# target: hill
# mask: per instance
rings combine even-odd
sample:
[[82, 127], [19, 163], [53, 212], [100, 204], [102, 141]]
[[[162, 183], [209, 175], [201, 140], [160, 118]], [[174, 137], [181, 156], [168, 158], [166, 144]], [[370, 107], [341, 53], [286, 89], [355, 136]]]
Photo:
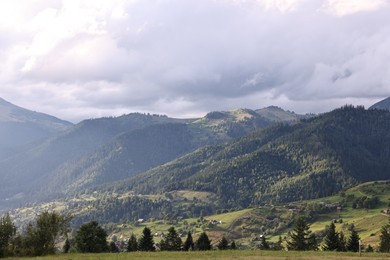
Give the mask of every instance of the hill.
[[174, 161], [127, 180], [102, 188], [119, 192], [133, 192], [137, 194], [157, 194], [179, 190], [188, 190], [214, 193], [221, 208], [240, 208], [272, 202], [284, 202], [325, 197], [362, 182], [376, 180], [389, 179], [390, 165], [389, 157], [390, 137], [387, 132], [390, 127], [390, 115], [387, 111], [367, 110], [347, 106], [294, 125], [280, 125], [257, 131], [225, 145], [203, 147]]
[[70, 128], [73, 125], [71, 123], [46, 114], [35, 112], [19, 107], [8, 102], [1, 98], [0, 99], [0, 156], [2, 157], [10, 155], [23, 149], [27, 145], [37, 141], [42, 140], [48, 137], [66, 130]]
[[390, 111], [390, 97], [388, 98], [387, 98], [376, 103], [369, 108], [370, 109], [378, 109]]
[[[259, 241], [260, 235], [265, 235], [269, 241], [277, 241], [280, 235], [284, 241], [288, 237], [297, 216], [304, 216], [315, 233], [319, 243], [321, 243], [326, 227], [334, 220], [338, 231], [343, 231], [348, 238], [349, 228], [353, 223], [365, 245], [378, 246], [380, 227], [388, 222], [388, 215], [383, 212], [389, 208], [390, 192], [390, 181], [382, 182], [370, 182], [359, 185], [333, 196], [319, 199], [277, 204], [269, 204], [259, 207], [253, 207], [235, 211], [221, 210], [214, 214], [200, 214], [191, 216], [174, 214], [173, 210], [169, 214], [166, 209], [175, 209], [190, 203], [195, 208], [200, 205], [200, 201], [212, 205], [214, 197], [210, 193], [185, 191], [157, 196], [146, 196], [131, 194], [122, 194], [110, 193], [85, 195], [17, 209], [11, 211], [11, 215], [20, 227], [41, 211], [46, 209], [72, 213], [74, 217], [73, 222], [74, 228], [92, 219], [101, 222], [109, 233], [111, 238], [115, 237], [120, 241], [126, 241], [132, 233], [140, 236], [145, 226], [151, 228], [157, 242], [159, 241], [159, 236], [167, 231], [172, 225], [184, 237], [189, 230], [196, 237], [203, 231], [207, 232], [215, 245], [223, 235], [230, 240], [235, 240], [241, 247], [254, 248]], [[121, 219], [109, 218], [106, 217], [122, 215]], [[138, 202], [132, 205], [128, 204], [131, 200]], [[356, 203], [360, 201], [371, 201], [369, 203]], [[153, 206], [152, 210], [145, 210], [149, 206]], [[136, 207], [143, 210], [134, 211]]]
[[127, 178], [172, 160], [205, 145], [225, 143], [244, 135], [261, 127], [265, 127], [276, 122], [290, 122], [301, 116], [279, 109], [267, 108], [260, 111], [277, 110], [278, 116], [272, 119], [272, 115], [266, 118], [252, 110], [244, 109], [222, 112], [213, 112], [200, 119], [176, 119], [165, 116], [134, 113], [117, 117], [92, 119], [83, 121], [62, 133], [47, 139], [42, 142], [11, 157], [0, 160], [0, 165], [2, 172], [0, 179], [0, 195], [3, 205], [13, 205], [25, 202], [64, 196], [72, 192], [80, 192], [84, 189], [109, 182]]

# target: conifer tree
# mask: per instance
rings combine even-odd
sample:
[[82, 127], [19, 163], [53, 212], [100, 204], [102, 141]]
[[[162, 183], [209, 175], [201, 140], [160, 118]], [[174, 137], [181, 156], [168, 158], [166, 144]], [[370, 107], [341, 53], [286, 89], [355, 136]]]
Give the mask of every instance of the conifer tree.
[[236, 250], [237, 248], [235, 241], [233, 240], [230, 245], [230, 249], [232, 250]]
[[329, 227], [326, 233], [326, 235], [324, 239], [324, 243], [322, 249], [325, 251], [339, 251], [340, 247], [340, 244], [339, 235], [336, 231], [336, 228], [334, 223], [332, 222]]
[[221, 250], [225, 250], [229, 249], [229, 244], [227, 239], [223, 236], [221, 240], [219, 242], [217, 246], [218, 249]]
[[182, 242], [181, 238], [179, 236], [176, 231], [174, 227], [172, 227], [168, 229], [168, 233], [164, 239], [162, 240], [160, 244], [162, 252], [163, 251], [179, 251], [181, 250]]
[[343, 232], [340, 232], [339, 235], [339, 246], [338, 251], [344, 252], [345, 250], [346, 252], [346, 239]]
[[315, 235], [314, 237], [312, 233], [311, 235], [310, 226], [302, 217], [300, 217], [295, 221], [295, 226], [291, 235], [291, 240], [287, 242], [287, 246], [289, 250], [305, 251], [310, 250], [315, 250], [316, 248]]
[[379, 251], [382, 252], [390, 252], [390, 224], [389, 224], [382, 226], [380, 233], [380, 238]]
[[145, 227], [143, 230], [143, 234], [139, 240], [138, 249], [141, 251], [155, 251], [153, 236], [152, 237], [151, 231], [149, 228]]
[[203, 251], [206, 250], [211, 250], [212, 246], [211, 245], [211, 240], [210, 240], [205, 232], [201, 233], [197, 241], [196, 242], [196, 249], [199, 250]]
[[347, 251], [358, 252], [359, 250], [359, 242], [360, 238], [353, 225], [351, 228], [351, 234], [347, 242], [347, 243], [346, 247]]
[[109, 245], [109, 249], [111, 253], [115, 253], [119, 252], [119, 250], [114, 241], [111, 241]]
[[129, 252], [133, 252], [138, 250], [138, 245], [136, 237], [134, 234], [132, 234], [129, 239], [127, 247], [127, 251]]
[[186, 240], [184, 244], [183, 249], [185, 251], [194, 250], [194, 244], [191, 232], [188, 232]]

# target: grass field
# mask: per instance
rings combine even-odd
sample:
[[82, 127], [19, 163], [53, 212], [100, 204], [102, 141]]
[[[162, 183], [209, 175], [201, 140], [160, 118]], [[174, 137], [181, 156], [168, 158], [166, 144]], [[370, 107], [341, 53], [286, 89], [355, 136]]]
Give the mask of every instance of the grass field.
[[[186, 252], [156, 252], [152, 253], [140, 252], [129, 253], [107, 254], [65, 254], [50, 256], [33, 258], [36, 260], [47, 260], [51, 259], [60, 260], [101, 260], [105, 259], [112, 260], [138, 259], [147, 260], [172, 260], [179, 259], [202, 260], [210, 259], [225, 260], [235, 259], [236, 260], [273, 259], [299, 259], [308, 260], [315, 259], [313, 260], [328, 259], [340, 260], [357, 259], [390, 259], [390, 254], [378, 254], [376, 253], [364, 254], [360, 257], [358, 253], [346, 253], [324, 252], [301, 252], [271, 251], [249, 250], [237, 250], [235, 251], [228, 251]], [[27, 260], [32, 258], [22, 258]], [[8, 258], [12, 260], [17, 258]]]

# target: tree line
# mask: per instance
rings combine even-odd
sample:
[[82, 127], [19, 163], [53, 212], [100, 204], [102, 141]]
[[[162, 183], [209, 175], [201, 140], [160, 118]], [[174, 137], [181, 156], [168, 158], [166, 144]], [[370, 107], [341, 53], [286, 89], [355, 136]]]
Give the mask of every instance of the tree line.
[[[71, 249], [76, 252], [87, 253], [117, 252], [122, 251], [132, 252], [137, 251], [173, 251], [212, 250], [213, 246], [206, 232], [202, 232], [195, 241], [192, 236], [192, 232], [188, 232], [184, 243], [174, 227], [170, 227], [166, 235], [159, 242], [155, 242], [150, 228], [144, 227], [142, 234], [138, 239], [133, 233], [128, 240], [125, 248], [118, 248], [114, 242], [107, 242], [108, 233], [95, 221], [91, 221], [82, 225], [77, 231], [73, 239], [68, 238], [70, 216], [46, 211], [37, 216], [36, 220], [30, 223], [24, 232], [18, 232], [9, 215], [5, 215], [0, 218], [0, 257], [40, 256], [54, 254], [58, 252], [68, 253]], [[350, 251], [355, 252], [359, 251], [359, 235], [352, 224], [350, 228], [350, 235], [347, 240], [342, 232], [337, 232], [333, 221], [327, 229], [321, 247], [319, 245], [318, 240], [303, 217], [296, 218], [292, 233], [286, 244], [286, 250], [307, 251], [313, 250], [334, 251]], [[390, 222], [382, 227], [378, 252], [390, 252]], [[230, 242], [223, 236], [216, 245], [218, 250], [237, 249], [235, 241]], [[258, 248], [265, 250], [271, 249], [264, 235]], [[282, 242], [280, 237], [277, 249], [273, 246], [273, 250], [283, 250]], [[373, 251], [372, 247], [368, 245], [365, 252]], [[63, 244], [62, 249], [57, 246]]]

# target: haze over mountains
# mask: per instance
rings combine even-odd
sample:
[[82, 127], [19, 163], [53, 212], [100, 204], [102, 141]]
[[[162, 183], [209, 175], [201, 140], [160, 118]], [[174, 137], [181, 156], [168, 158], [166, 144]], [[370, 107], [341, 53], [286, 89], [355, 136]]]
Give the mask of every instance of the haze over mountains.
[[[210, 112], [202, 118], [190, 119], [176, 119], [165, 116], [135, 113], [121, 116], [85, 120], [75, 125], [50, 116], [22, 109], [1, 99], [0, 113], [3, 143], [8, 140], [13, 149], [1, 145], [0, 174], [0, 206], [4, 209], [30, 202], [49, 201], [54, 199], [76, 196], [81, 193], [162, 194], [185, 191], [206, 192], [213, 197], [213, 203], [200, 206], [211, 212], [218, 209], [241, 208], [271, 202], [283, 202], [327, 196], [365, 181], [389, 179], [390, 167], [390, 134], [390, 114], [387, 110], [348, 106], [317, 116], [296, 114], [277, 107], [269, 107], [257, 110], [243, 109]], [[137, 196], [128, 201], [134, 211], [150, 212], [159, 208], [155, 203]], [[105, 221], [112, 221], [111, 217], [126, 214], [121, 205], [113, 204]], [[21, 143], [13, 134], [35, 129], [34, 134], [27, 136]], [[178, 215], [189, 209], [185, 205], [175, 209]], [[3, 131], [10, 125], [14, 126], [14, 131]], [[86, 218], [97, 217], [100, 213], [96, 212]], [[134, 204], [143, 206], [139, 209], [133, 208]], [[100, 200], [102, 210], [106, 202]]]
[[72, 127], [72, 123], [41, 113], [31, 111], [14, 105], [0, 98], [0, 156], [2, 157], [8, 154], [19, 151], [22, 147], [66, 130]]
[[[9, 139], [9, 145], [13, 145], [12, 156], [5, 156], [12, 153], [5, 144], [1, 148], [2, 157], [0, 161], [1, 174], [0, 179], [0, 197], [2, 202], [8, 205], [13, 205], [17, 203], [58, 197], [109, 182], [124, 179], [175, 159], [197, 148], [207, 145], [220, 144], [238, 138], [258, 129], [280, 122], [294, 122], [303, 116], [274, 107], [257, 110], [241, 109], [225, 112], [211, 112], [203, 118], [193, 119], [176, 119], [158, 115], [148, 115], [135, 113], [118, 117], [93, 119], [85, 120], [75, 125], [50, 116], [26, 110], [15, 106], [3, 100], [0, 113], [5, 126], [11, 125], [16, 121], [13, 126], [17, 131], [7, 131], [4, 127], [3, 142]], [[22, 136], [24, 131], [35, 133], [26, 136], [23, 143], [19, 144], [18, 136], [12, 135], [19, 132]], [[33, 126], [35, 131], [30, 130]]]
[[390, 111], [390, 97], [388, 98], [387, 98], [376, 103], [369, 108], [370, 109], [380, 109]]

